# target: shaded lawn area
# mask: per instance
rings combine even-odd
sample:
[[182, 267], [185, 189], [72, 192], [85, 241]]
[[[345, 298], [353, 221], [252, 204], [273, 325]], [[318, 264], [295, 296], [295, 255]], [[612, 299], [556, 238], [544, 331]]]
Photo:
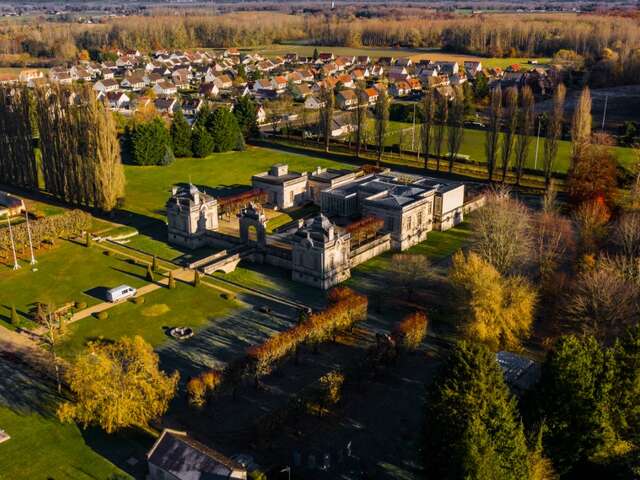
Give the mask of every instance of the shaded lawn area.
[[[93, 430], [86, 432], [74, 424], [62, 424], [54, 417], [48, 418], [37, 413], [18, 413], [5, 406], [0, 405], [0, 426], [11, 436], [10, 440], [0, 445], [0, 470], [4, 479], [32, 479], [36, 480], [63, 479], [104, 479], [117, 480], [133, 478], [98, 453], [87, 443], [97, 443], [106, 448], [123, 448], [123, 438], [107, 439], [105, 434]], [[88, 434], [91, 438], [85, 439]]]
[[131, 302], [125, 302], [108, 310], [109, 314], [108, 319], [100, 320], [94, 317], [88, 317], [69, 325], [68, 330], [59, 347], [59, 355], [70, 359], [82, 350], [88, 341], [100, 339], [109, 340], [116, 340], [124, 336], [140, 335], [155, 348], [169, 341], [175, 341], [168, 334], [167, 329], [179, 326], [190, 327], [197, 331], [213, 321], [239, 307], [240, 303], [234, 300], [226, 300], [222, 298], [219, 291], [202, 285], [197, 288], [177, 281], [177, 288], [173, 290], [163, 287], [144, 296], [144, 303], [137, 305]]
[[166, 221], [165, 204], [171, 193], [171, 187], [178, 183], [187, 183], [191, 180], [195, 185], [208, 187], [209, 191], [216, 196], [224, 196], [247, 188], [251, 183], [251, 175], [268, 170], [270, 166], [276, 163], [288, 163], [291, 171], [310, 171], [318, 166], [326, 167], [349, 168], [347, 165], [333, 161], [257, 147], [248, 147], [246, 151], [213, 154], [203, 159], [184, 158], [178, 159], [170, 166], [124, 166], [127, 180], [126, 203], [124, 210], [140, 215]]
[[116, 255], [106, 256], [99, 245], [95, 244], [90, 248], [65, 240], [58, 240], [53, 248], [36, 252], [38, 270], [33, 272], [28, 263], [22, 263], [23, 268], [13, 271], [5, 265], [0, 265], [0, 320], [8, 327], [10, 308], [14, 304], [26, 327], [33, 323], [25, 317], [35, 302], [51, 302], [59, 307], [68, 302], [85, 302], [89, 306], [102, 302], [107, 289], [123, 284], [139, 287], [147, 283], [144, 277], [146, 270], [142, 266], [132, 265]]
[[[474, 162], [486, 163], [485, 142], [486, 136], [485, 131], [466, 128], [459, 154], [468, 155]], [[400, 131], [404, 129], [403, 138], [403, 149], [410, 149], [412, 137], [411, 132], [412, 124], [402, 122], [390, 121], [389, 126], [389, 133], [384, 143], [389, 146], [400, 143]], [[558, 147], [558, 155], [554, 167], [555, 172], [566, 173], [568, 168], [571, 150], [571, 141], [561, 140]], [[539, 149], [537, 165], [535, 159], [536, 138], [533, 137], [529, 146], [529, 156], [526, 164], [526, 168], [542, 170], [543, 166], [543, 144], [544, 140], [541, 136]], [[614, 152], [620, 165], [629, 168], [638, 161], [634, 149], [623, 147], [613, 147]], [[415, 149], [420, 141], [420, 125], [416, 126]], [[448, 151], [445, 143], [443, 150], [444, 155]], [[373, 120], [369, 127], [373, 132]]]

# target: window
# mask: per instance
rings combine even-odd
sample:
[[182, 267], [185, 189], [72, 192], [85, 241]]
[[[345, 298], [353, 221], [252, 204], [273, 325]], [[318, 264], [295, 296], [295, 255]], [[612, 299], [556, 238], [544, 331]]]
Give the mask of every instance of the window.
[[422, 225], [423, 221], [423, 213], [421, 210], [417, 215], [417, 222], [418, 226]]
[[411, 229], [412, 227], [412, 218], [410, 215], [407, 219], [407, 229]]
[[430, 202], [426, 205], [428, 206], [427, 208], [427, 212], [429, 215], [432, 214], [432, 203]]
[[293, 202], [294, 200], [294, 192], [292, 191], [291, 190], [289, 196], [290, 198], [290, 202]]

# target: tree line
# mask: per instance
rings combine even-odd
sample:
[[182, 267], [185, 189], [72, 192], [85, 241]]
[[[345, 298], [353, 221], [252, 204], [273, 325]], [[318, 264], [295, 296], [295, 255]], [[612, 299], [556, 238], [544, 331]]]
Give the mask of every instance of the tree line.
[[[0, 143], [5, 147], [0, 172], [0, 181], [32, 189], [38, 189], [40, 174], [46, 191], [59, 199], [74, 205], [94, 208], [107, 212], [116, 207], [118, 200], [124, 196], [124, 176], [114, 119], [106, 107], [96, 99], [90, 86], [77, 86], [71, 87], [51, 86], [30, 91], [25, 87], [16, 89], [7, 87], [0, 87]], [[40, 154], [38, 167], [33, 138], [37, 136]]]

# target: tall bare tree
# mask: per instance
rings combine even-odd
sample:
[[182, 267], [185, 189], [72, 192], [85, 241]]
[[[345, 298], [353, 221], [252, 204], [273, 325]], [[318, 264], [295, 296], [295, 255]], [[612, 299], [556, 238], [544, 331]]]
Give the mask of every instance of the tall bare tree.
[[546, 134], [544, 143], [543, 164], [545, 183], [545, 187], [549, 188], [550, 181], [558, 150], [558, 145], [562, 132], [566, 91], [565, 85], [561, 83], [557, 85], [553, 98], [553, 106], [548, 118], [546, 128]]
[[436, 171], [440, 171], [440, 163], [443, 153], [443, 147], [445, 142], [445, 138], [447, 125], [449, 101], [445, 94], [438, 97], [435, 109], [435, 128], [433, 137], [434, 149], [434, 154], [436, 158]]
[[591, 129], [592, 125], [591, 106], [591, 95], [588, 87], [584, 87], [581, 94], [575, 109], [572, 121], [571, 135], [572, 137], [571, 167], [575, 165], [578, 160], [581, 159], [591, 142]]
[[335, 96], [333, 90], [324, 86], [323, 86], [320, 93], [321, 106], [320, 115], [320, 129], [323, 136], [324, 148], [326, 152], [329, 152], [335, 103]]
[[432, 134], [435, 112], [435, 101], [432, 88], [430, 88], [425, 91], [422, 103], [422, 111], [423, 119], [421, 127], [421, 137], [424, 159], [424, 166], [425, 170], [428, 170], [428, 163], [431, 147]]
[[499, 84], [491, 92], [490, 102], [488, 116], [489, 114], [489, 122], [487, 126], [485, 142], [485, 152], [486, 156], [489, 181], [492, 182], [494, 171], [496, 167], [499, 151], [499, 142], [502, 113], [502, 91]]
[[364, 88], [359, 82], [356, 89], [357, 102], [357, 106], [354, 112], [355, 128], [356, 128], [355, 143], [355, 155], [356, 159], [359, 159], [363, 140], [364, 132], [366, 126], [368, 102], [365, 96]]
[[464, 120], [464, 109], [465, 109], [463, 93], [461, 89], [458, 89], [449, 110], [448, 126], [447, 133], [448, 152], [449, 162], [448, 169], [450, 173], [453, 171], [453, 166], [459, 152], [462, 142], [464, 134], [464, 130], [463, 126]]
[[389, 118], [389, 98], [385, 89], [379, 95], [375, 105], [375, 138], [377, 150], [377, 158], [376, 163], [379, 167], [381, 161], [384, 149], [385, 139], [387, 131]]
[[502, 182], [505, 182], [507, 173], [511, 160], [516, 135], [519, 111], [518, 98], [519, 97], [517, 87], [510, 87], [506, 92], [506, 97], [504, 115], [504, 131], [502, 135], [502, 146], [501, 150], [502, 168]]
[[534, 98], [532, 90], [529, 86], [525, 86], [522, 90], [520, 100], [520, 108], [518, 114], [518, 124], [517, 128], [518, 132], [515, 143], [515, 156], [516, 178], [516, 185], [520, 186], [524, 167], [527, 163], [532, 136], [534, 123]]

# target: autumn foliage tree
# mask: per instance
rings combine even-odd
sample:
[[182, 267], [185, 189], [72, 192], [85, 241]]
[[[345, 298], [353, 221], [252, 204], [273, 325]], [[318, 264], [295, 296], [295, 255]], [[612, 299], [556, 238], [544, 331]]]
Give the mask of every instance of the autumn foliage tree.
[[415, 350], [425, 338], [427, 333], [428, 323], [427, 315], [421, 311], [416, 311], [404, 317], [395, 327], [393, 333], [398, 343], [408, 350]]
[[77, 422], [86, 427], [90, 425], [98, 425], [108, 433], [132, 426], [146, 428], [149, 421], [165, 413], [176, 390], [179, 377], [178, 372], [168, 375], [160, 370], [158, 356], [150, 345], [137, 335], [132, 338], [125, 337], [113, 343], [93, 343], [70, 364], [65, 374], [65, 378], [73, 395], [73, 400], [61, 404], [58, 409], [58, 416], [61, 421]]
[[460, 328], [467, 338], [485, 343], [494, 349], [517, 347], [529, 333], [533, 320], [533, 316], [536, 299], [536, 293], [528, 282], [521, 276], [503, 276], [489, 263], [473, 252], [467, 253], [459, 252], [454, 255], [450, 276], [451, 281], [457, 293], [457, 299], [463, 314], [464, 321]]

